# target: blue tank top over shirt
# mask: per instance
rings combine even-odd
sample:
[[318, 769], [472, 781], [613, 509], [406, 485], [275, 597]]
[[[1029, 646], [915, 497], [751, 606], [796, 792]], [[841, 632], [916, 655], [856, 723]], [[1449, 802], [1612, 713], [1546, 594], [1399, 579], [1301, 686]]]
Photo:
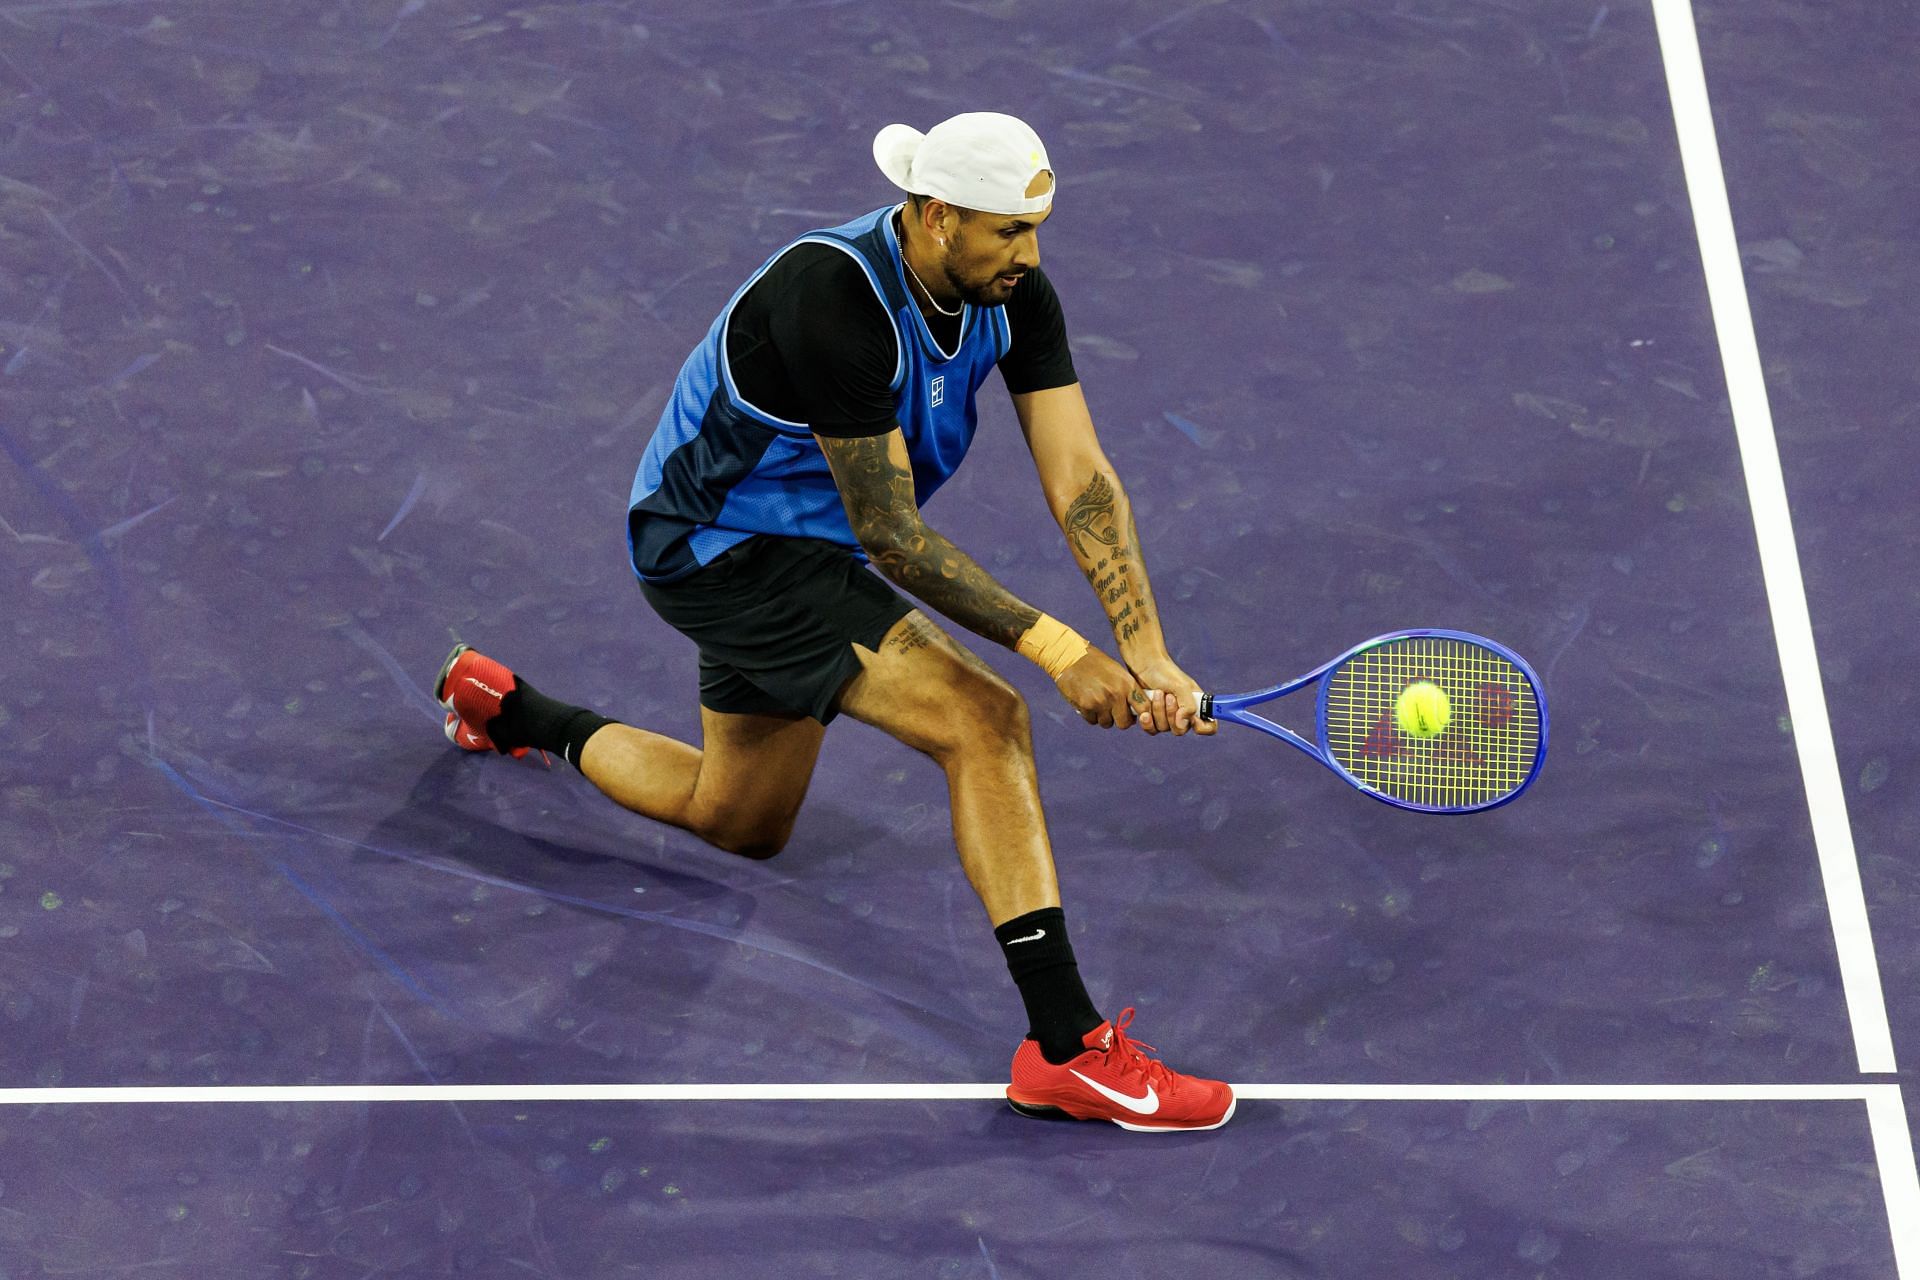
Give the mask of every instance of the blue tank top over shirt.
[[897, 206], [888, 206], [840, 226], [807, 233], [778, 252], [736, 291], [684, 365], [638, 468], [630, 496], [628, 537], [636, 574], [651, 582], [668, 582], [693, 572], [754, 535], [816, 538], [859, 549], [823, 453], [807, 424], [780, 419], [743, 400], [726, 360], [728, 321], [742, 298], [780, 257], [799, 244], [826, 244], [847, 253], [860, 265], [893, 323], [898, 357], [891, 387], [911, 463], [917, 501], [923, 505], [957, 468], [972, 442], [977, 423], [975, 393], [1011, 345], [1004, 309], [965, 306], [956, 351], [944, 352], [934, 339], [907, 285], [892, 216]]

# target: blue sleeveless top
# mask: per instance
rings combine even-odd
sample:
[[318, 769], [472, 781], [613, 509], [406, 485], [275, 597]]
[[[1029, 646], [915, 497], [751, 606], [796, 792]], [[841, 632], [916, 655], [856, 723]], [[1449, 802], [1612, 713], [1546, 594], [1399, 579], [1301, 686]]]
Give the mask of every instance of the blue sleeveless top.
[[799, 244], [825, 244], [845, 252], [860, 265], [893, 323], [898, 356], [891, 386], [914, 477], [916, 499], [922, 506], [955, 471], [972, 442], [977, 423], [975, 393], [1011, 345], [1004, 309], [965, 306], [955, 352], [942, 351], [908, 289], [892, 215], [898, 206], [889, 206], [837, 227], [810, 232], [781, 249], [735, 292], [684, 365], [638, 468], [630, 496], [628, 531], [634, 571], [649, 582], [668, 582], [693, 572], [753, 535], [819, 538], [860, 551], [824, 456], [808, 425], [777, 418], [744, 400], [728, 367], [726, 341], [729, 319], [741, 299], [780, 257]]

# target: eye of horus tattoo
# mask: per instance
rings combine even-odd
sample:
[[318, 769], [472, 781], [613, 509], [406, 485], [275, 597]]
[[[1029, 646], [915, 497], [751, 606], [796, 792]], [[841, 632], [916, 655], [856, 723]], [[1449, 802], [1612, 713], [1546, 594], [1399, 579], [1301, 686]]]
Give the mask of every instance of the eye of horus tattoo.
[[1105, 475], [1096, 474], [1091, 484], [1068, 508], [1062, 520], [1063, 529], [1078, 555], [1087, 556], [1095, 554], [1088, 544], [1087, 539], [1112, 548], [1119, 544], [1119, 533], [1115, 522], [1116, 496]]

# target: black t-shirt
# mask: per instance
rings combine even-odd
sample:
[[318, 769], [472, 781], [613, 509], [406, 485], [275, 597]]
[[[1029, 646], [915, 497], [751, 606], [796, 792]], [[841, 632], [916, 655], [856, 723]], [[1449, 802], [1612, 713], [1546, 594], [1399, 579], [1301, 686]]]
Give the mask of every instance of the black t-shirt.
[[[747, 293], [732, 313], [727, 339], [728, 358], [739, 393], [752, 405], [782, 419], [806, 424], [821, 437], [857, 437], [883, 434], [897, 426], [897, 407], [890, 386], [898, 357], [894, 326], [863, 269], [846, 253], [828, 245], [807, 243], [787, 251]], [[1022, 279], [1005, 305], [1012, 345], [998, 365], [1010, 393], [1023, 394], [1077, 382], [1058, 296], [1044, 273], [1036, 267]], [[934, 315], [928, 326], [943, 349], [952, 350], [959, 337], [960, 316]]]

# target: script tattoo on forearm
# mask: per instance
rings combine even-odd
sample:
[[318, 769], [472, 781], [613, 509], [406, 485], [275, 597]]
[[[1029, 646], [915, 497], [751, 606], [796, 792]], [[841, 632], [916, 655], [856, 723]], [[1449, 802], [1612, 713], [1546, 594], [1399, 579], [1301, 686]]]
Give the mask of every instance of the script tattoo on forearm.
[[1138, 536], [1129, 504], [1125, 517], [1125, 537], [1121, 535], [1118, 493], [1105, 473], [1096, 473], [1086, 489], [1069, 505], [1060, 522], [1088, 580], [1105, 609], [1117, 640], [1123, 645], [1140, 634], [1152, 622], [1154, 606], [1150, 588], [1138, 551]]
[[852, 529], [874, 566], [886, 577], [960, 625], [1007, 647], [1013, 648], [1039, 618], [1039, 612], [1013, 595], [971, 558], [921, 520], [911, 474], [891, 459], [887, 436], [859, 438], [822, 440], [822, 446], [843, 499]]

